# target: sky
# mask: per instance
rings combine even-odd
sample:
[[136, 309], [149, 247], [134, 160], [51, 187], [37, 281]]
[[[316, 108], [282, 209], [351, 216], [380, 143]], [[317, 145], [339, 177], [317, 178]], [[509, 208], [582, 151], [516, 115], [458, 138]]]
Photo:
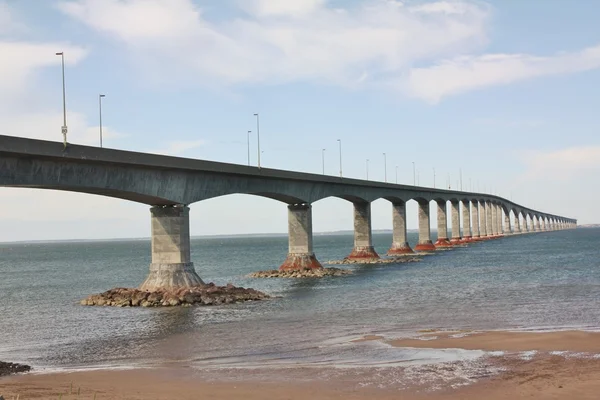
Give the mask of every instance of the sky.
[[[250, 129], [250, 164], [257, 165], [256, 113], [260, 113], [261, 166], [321, 174], [323, 149], [325, 174], [339, 174], [339, 138], [342, 144], [344, 177], [365, 178], [368, 158], [369, 179], [394, 182], [413, 184], [413, 161], [419, 186], [434, 186], [447, 187], [463, 189], [496, 194], [540, 211], [577, 218], [580, 224], [600, 222], [600, 210], [594, 199], [600, 195], [600, 116], [598, 112], [600, 77], [600, 2], [577, 3], [565, 0], [439, 1], [345, 0], [0, 0], [0, 134], [61, 142], [62, 108], [61, 59], [54, 53], [64, 52], [69, 143], [99, 146], [99, 97], [102, 93], [104, 147], [243, 164], [247, 164], [247, 133]], [[148, 206], [102, 196], [20, 188], [0, 188], [0, 241], [149, 237], [150, 215]], [[287, 210], [283, 202], [247, 195], [231, 195], [191, 204], [191, 231], [192, 235], [287, 232]], [[313, 227], [316, 232], [352, 229], [352, 205], [343, 199], [329, 198], [313, 203]], [[373, 229], [391, 229], [391, 204], [382, 198], [372, 203]], [[408, 228], [417, 228], [417, 203], [407, 203]]]

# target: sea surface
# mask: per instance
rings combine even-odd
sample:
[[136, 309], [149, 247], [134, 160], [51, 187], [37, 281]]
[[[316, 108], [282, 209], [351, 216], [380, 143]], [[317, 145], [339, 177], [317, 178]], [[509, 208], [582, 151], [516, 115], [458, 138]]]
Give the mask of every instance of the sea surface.
[[[391, 337], [409, 336], [421, 329], [525, 329], [538, 330], [571, 328], [597, 330], [600, 326], [600, 229], [579, 229], [513, 236], [437, 253], [414, 263], [342, 266], [353, 271], [353, 275], [318, 279], [252, 279], [245, 276], [253, 271], [276, 268], [286, 259], [287, 237], [249, 237], [201, 238], [192, 240], [192, 258], [201, 277], [207, 282], [252, 287], [280, 297], [267, 301], [223, 306], [162, 309], [83, 307], [78, 304], [83, 297], [115, 287], [135, 287], [145, 279], [150, 261], [150, 241], [144, 240], [0, 244], [0, 360], [27, 363], [40, 370], [167, 365], [180, 365], [202, 368], [229, 367], [321, 365], [330, 366], [400, 365], [404, 362], [423, 362], [479, 356], [472, 352], [393, 349], [380, 343], [353, 343], [348, 340], [367, 334], [380, 334]], [[321, 262], [341, 259], [351, 251], [353, 240], [352, 235], [314, 235], [315, 254]], [[384, 255], [391, 242], [391, 234], [374, 234], [374, 243], [378, 252]], [[409, 243], [415, 244], [417, 234], [409, 233]]]

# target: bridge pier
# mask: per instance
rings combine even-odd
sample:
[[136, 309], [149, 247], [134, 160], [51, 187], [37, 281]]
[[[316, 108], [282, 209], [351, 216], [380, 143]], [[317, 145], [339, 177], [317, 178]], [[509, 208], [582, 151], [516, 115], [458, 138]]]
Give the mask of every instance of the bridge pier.
[[400, 203], [392, 203], [393, 231], [393, 240], [392, 245], [387, 254], [391, 256], [395, 255], [408, 254], [414, 253], [407, 241], [406, 216], [406, 211], [405, 202]]
[[463, 205], [462, 214], [462, 223], [463, 227], [462, 234], [462, 242], [472, 242], [471, 225], [471, 220], [470, 215], [471, 217], [470, 206], [470, 201], [466, 200], [462, 200]]
[[473, 240], [479, 240], [480, 236], [479, 221], [479, 217], [478, 202], [476, 201], [471, 201], [471, 212], [472, 230], [472, 234]]
[[487, 201], [486, 204], [486, 217], [487, 237], [491, 239], [494, 235], [493, 230], [494, 232], [493, 216], [492, 218], [493, 210], [493, 206], [491, 202]]
[[289, 247], [288, 254], [286, 259], [279, 269], [281, 271], [316, 269], [322, 268], [313, 251], [312, 213], [311, 204], [293, 204], [288, 206], [288, 241]]
[[191, 261], [190, 248], [189, 219], [189, 207], [182, 205], [173, 205], [171, 206], [157, 206], [151, 207], [151, 242], [152, 262], [150, 266], [150, 272], [146, 280], [140, 285], [140, 290], [149, 291], [155, 291], [159, 289], [167, 289], [183, 287], [191, 287], [205, 284], [196, 272]]
[[371, 203], [354, 203], [354, 248], [347, 258], [357, 260], [367, 260], [378, 259], [380, 258], [373, 247], [372, 240], [371, 215]]
[[498, 204], [496, 204], [495, 210], [496, 208], [497, 235], [497, 236], [501, 237], [503, 236], [503, 232], [502, 215], [503, 217], [502, 207]]
[[447, 220], [447, 204], [446, 200], [436, 200], [437, 208], [437, 240], [434, 247], [451, 247], [452, 245], [448, 239]]
[[490, 203], [491, 225], [492, 223], [492, 235], [494, 238], [498, 236], [497, 212], [496, 205], [496, 204]]
[[508, 210], [508, 211], [504, 216], [504, 234], [507, 235], [512, 235], [512, 231], [510, 215], [510, 210]]
[[432, 242], [430, 236], [430, 213], [429, 206], [430, 206], [428, 201], [424, 201], [422, 202], [418, 202], [419, 235], [418, 243], [414, 250], [421, 251], [432, 251], [436, 249]]
[[459, 204], [460, 204], [458, 200], [450, 200], [451, 210], [451, 217], [452, 225], [451, 229], [452, 233], [452, 237], [450, 243], [454, 245], [461, 243], [460, 221]]
[[543, 231], [547, 231], [546, 220], [546, 218], [542, 216], [540, 220], [540, 230]]
[[486, 206], [485, 202], [481, 201], [479, 201], [479, 212], [480, 234], [480, 239], [483, 240], [487, 237], [487, 227]]

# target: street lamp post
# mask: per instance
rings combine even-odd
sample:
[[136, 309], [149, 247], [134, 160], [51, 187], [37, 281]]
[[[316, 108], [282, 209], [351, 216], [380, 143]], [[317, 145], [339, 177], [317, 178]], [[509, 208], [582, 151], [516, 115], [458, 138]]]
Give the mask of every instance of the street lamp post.
[[258, 156], [257, 163], [259, 169], [261, 168], [260, 157], [261, 153], [260, 148], [260, 141], [259, 122], [259, 115], [260, 114], [256, 113], [253, 115], [256, 116], [257, 122], [257, 152]]
[[387, 163], [386, 154], [384, 151], [383, 155], [384, 159], [384, 180], [387, 184]]
[[103, 145], [103, 140], [102, 121], [102, 98], [106, 97], [105, 96], [104, 94], [99, 94], [99, 124], [100, 142], [100, 146], [102, 149]]
[[369, 180], [369, 159], [366, 159], [366, 180]]
[[339, 143], [339, 159], [340, 177], [344, 176], [342, 174], [342, 146], [341, 139], [337, 139], [337, 140]]
[[412, 162], [413, 166], [413, 186], [416, 186], [416, 176], [415, 167], [415, 163], [414, 161]]
[[462, 179], [462, 169], [459, 169], [460, 179], [460, 188], [461, 192], [463, 190]]
[[251, 130], [248, 130], [247, 133], [247, 161], [249, 167], [250, 165], [250, 138]]
[[435, 189], [436, 187], [436, 175], [435, 168], [433, 168], [433, 185]]
[[65, 77], [64, 56], [64, 52], [59, 52], [55, 55], [61, 56], [62, 72], [62, 81], [63, 103], [63, 125], [61, 129], [63, 136], [64, 147], [66, 148], [67, 144], [67, 136], [68, 128], [67, 130], [66, 109], [66, 96]]
[[325, 172], [325, 153], [326, 149], [324, 147], [322, 150], [322, 173], [324, 176]]

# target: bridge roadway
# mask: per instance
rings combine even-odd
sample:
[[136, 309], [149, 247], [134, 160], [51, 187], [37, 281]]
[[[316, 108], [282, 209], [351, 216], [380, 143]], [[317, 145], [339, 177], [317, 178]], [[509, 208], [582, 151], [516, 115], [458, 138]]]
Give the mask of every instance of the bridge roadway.
[[[87, 193], [118, 198], [150, 205], [152, 256], [149, 276], [140, 287], [145, 290], [201, 284], [190, 257], [189, 205], [198, 201], [230, 194], [249, 194], [271, 198], [288, 204], [289, 254], [280, 269], [287, 270], [310, 268], [322, 268], [313, 251], [311, 203], [332, 196], [352, 202], [354, 206], [354, 247], [348, 258], [360, 260], [379, 258], [372, 245], [370, 203], [382, 197], [392, 203], [393, 239], [387, 255], [399, 255], [413, 252], [406, 239], [406, 202], [414, 199], [418, 204], [419, 238], [415, 251], [429, 251], [459, 243], [495, 238], [511, 234], [576, 228], [577, 220], [535, 210], [494, 195], [387, 183], [206, 161], [69, 144], [65, 150], [62, 143], [20, 138], [0, 135], [0, 186], [48, 189]], [[437, 242], [432, 242], [430, 228], [430, 201], [437, 204]], [[451, 220], [451, 236], [448, 235], [448, 212]]]

